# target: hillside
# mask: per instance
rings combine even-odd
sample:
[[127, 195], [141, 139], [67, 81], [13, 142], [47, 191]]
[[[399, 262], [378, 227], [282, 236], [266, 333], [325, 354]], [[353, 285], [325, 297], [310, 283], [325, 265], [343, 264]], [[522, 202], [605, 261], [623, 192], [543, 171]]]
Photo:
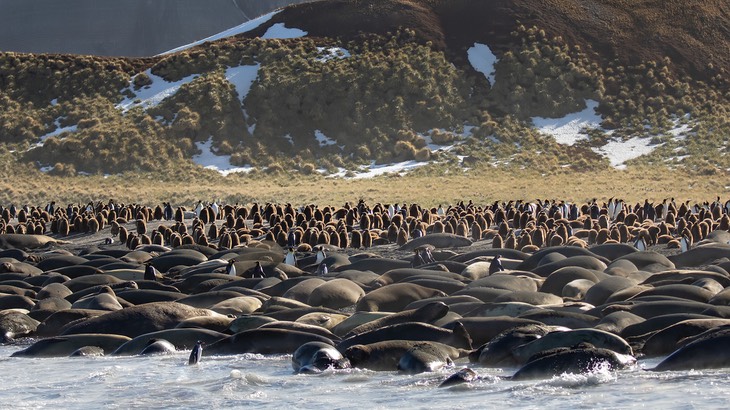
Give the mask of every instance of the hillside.
[[357, 177], [379, 169], [418, 168], [418, 173], [483, 172], [492, 169], [537, 171], [547, 174], [647, 167], [681, 170], [700, 176], [726, 174], [730, 168], [728, 140], [730, 133], [730, 90], [727, 74], [730, 64], [730, 6], [724, 1], [667, 1], [573, 0], [469, 0], [327, 0], [290, 6], [227, 30], [205, 42], [196, 42], [151, 59], [0, 53], [0, 141], [4, 141], [5, 158], [60, 177], [93, 174], [200, 172], [200, 165], [221, 171], [276, 174], [323, 174]]
[[0, 0], [0, 51], [44, 53], [89, 54], [108, 56], [152, 56], [180, 45], [204, 38], [284, 6], [305, 0], [157, 0], [153, 1], [143, 0]]

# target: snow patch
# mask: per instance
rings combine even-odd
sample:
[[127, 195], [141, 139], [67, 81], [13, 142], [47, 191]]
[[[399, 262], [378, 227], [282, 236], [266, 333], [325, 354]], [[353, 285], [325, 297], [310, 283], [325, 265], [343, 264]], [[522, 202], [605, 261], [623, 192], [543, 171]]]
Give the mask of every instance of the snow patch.
[[337, 47], [316, 47], [320, 57], [317, 57], [317, 61], [322, 62], [326, 62], [330, 60], [337, 59], [343, 59], [351, 57], [351, 55], [349, 51], [343, 48]]
[[73, 133], [77, 131], [78, 129], [77, 125], [72, 125], [70, 126], [64, 127], [60, 127], [53, 131], [40, 137], [40, 144], [42, 145], [48, 138], [57, 136], [67, 132], [69, 133]]
[[253, 83], [257, 77], [260, 64], [255, 65], [241, 66], [229, 68], [226, 70], [225, 75], [229, 82], [233, 84], [239, 96], [239, 101], [244, 101]]
[[205, 168], [217, 171], [224, 176], [225, 176], [231, 173], [244, 172], [249, 172], [254, 168], [250, 166], [242, 167], [233, 166], [230, 162], [230, 156], [226, 155], [216, 155], [212, 150], [212, 138], [210, 138], [205, 142], [196, 142], [196, 146], [202, 153], [192, 157], [193, 162]]
[[[117, 108], [121, 108], [124, 112], [136, 106], [141, 106], [145, 109], [156, 106], [162, 102], [166, 98], [176, 93], [182, 85], [189, 83], [199, 76], [196, 73], [174, 82], [170, 82], [159, 76], [152, 74], [151, 69], [144, 71], [151, 81], [151, 85], [143, 87], [139, 90], [133, 92], [137, 95], [132, 98], [127, 98], [117, 105]], [[133, 89], [134, 77], [130, 81], [130, 89]]]
[[323, 132], [319, 130], [315, 130], [314, 134], [316, 139], [321, 147], [325, 146], [336, 145], [336, 141], [326, 136]]
[[362, 179], [371, 178], [385, 174], [393, 173], [401, 175], [409, 171], [429, 164], [428, 162], [419, 162], [411, 160], [392, 164], [375, 165], [374, 160], [370, 166], [362, 167], [357, 171], [354, 172], [354, 176], [350, 177], [346, 177], [347, 171], [343, 169], [341, 169], [336, 173], [329, 175], [330, 178], [335, 178], [337, 177], [349, 179]]
[[170, 54], [185, 50], [201, 44], [233, 36], [251, 31], [257, 28], [268, 21], [280, 11], [275, 11], [271, 13], [266, 14], [214, 35], [192, 43], [178, 47], [160, 54], [161, 55]]
[[596, 129], [600, 127], [601, 117], [595, 111], [599, 104], [596, 100], [586, 100], [586, 109], [576, 113], [569, 114], [562, 118], [555, 119], [538, 117], [533, 117], [532, 120], [535, 127], [541, 132], [553, 136], [558, 143], [571, 146], [581, 139], [586, 139], [586, 135], [583, 132], [584, 129]]
[[306, 36], [307, 32], [299, 29], [293, 28], [289, 28], [285, 27], [284, 23], [276, 23], [271, 26], [261, 38], [264, 39], [285, 39], [298, 38]]
[[651, 145], [651, 137], [634, 137], [624, 141], [614, 139], [602, 147], [591, 149], [596, 153], [609, 159], [610, 165], [617, 169], [626, 169], [625, 162], [632, 159], [651, 153], [658, 145]]
[[495, 83], [495, 65], [498, 60], [491, 50], [486, 44], [476, 43], [467, 51], [469, 61], [473, 68], [484, 75], [488, 80], [492, 87]]

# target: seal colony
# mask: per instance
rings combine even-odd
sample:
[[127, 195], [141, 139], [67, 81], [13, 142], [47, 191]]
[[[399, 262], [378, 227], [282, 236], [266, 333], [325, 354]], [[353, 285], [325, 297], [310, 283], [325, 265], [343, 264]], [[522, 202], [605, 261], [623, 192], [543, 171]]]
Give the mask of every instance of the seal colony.
[[204, 362], [206, 355], [291, 354], [293, 371], [308, 373], [353, 367], [409, 373], [427, 372], [459, 367], [442, 384], [447, 386], [479, 380], [478, 368], [499, 367], [514, 370], [511, 379], [547, 378], [564, 373], [588, 373], [602, 369], [615, 371], [636, 365], [636, 358], [667, 356], [652, 371], [730, 367], [727, 345], [730, 321], [730, 203], [718, 200], [694, 204], [671, 200], [631, 205], [617, 199], [579, 204], [545, 200], [497, 202], [485, 206], [461, 202], [448, 208], [358, 203], [337, 207], [309, 205], [297, 208], [289, 204], [234, 205], [199, 202], [191, 211], [181, 207], [90, 203], [85, 206], [0, 208], [0, 335], [5, 343], [17, 343], [16, 357], [168, 354], [181, 350], [191, 351], [188, 364]]

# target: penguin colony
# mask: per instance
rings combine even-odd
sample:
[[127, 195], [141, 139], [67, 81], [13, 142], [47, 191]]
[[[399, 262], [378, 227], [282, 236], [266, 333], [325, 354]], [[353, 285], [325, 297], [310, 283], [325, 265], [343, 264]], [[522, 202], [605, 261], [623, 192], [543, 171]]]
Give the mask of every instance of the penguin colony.
[[[42, 339], [13, 355], [37, 357], [94, 354], [145, 354], [192, 350], [189, 363], [196, 364], [207, 354], [292, 353], [294, 371], [315, 372], [328, 367], [358, 367], [409, 372], [433, 371], [467, 362], [477, 370], [461, 369], [444, 381], [444, 386], [477, 380], [479, 366], [514, 367], [513, 379], [550, 377], [557, 372], [588, 372], [599, 362], [615, 370], [636, 364], [636, 358], [667, 356], [654, 371], [730, 366], [730, 353], [717, 349], [730, 335], [730, 201], [677, 202], [673, 199], [632, 204], [613, 198], [603, 204], [595, 200], [581, 204], [547, 200], [498, 202], [482, 205], [460, 202], [454, 206], [425, 208], [415, 204], [347, 203], [340, 207], [281, 204], [231, 205], [199, 202], [190, 210], [164, 203], [155, 207], [110, 202], [56, 207], [55, 202], [42, 207], [0, 207], [0, 306], [3, 312], [0, 328], [6, 343], [29, 335]], [[70, 246], [24, 249], [18, 235], [45, 235], [65, 240]], [[95, 244], [82, 241], [91, 235], [102, 236]], [[711, 361], [697, 352], [713, 350]]]

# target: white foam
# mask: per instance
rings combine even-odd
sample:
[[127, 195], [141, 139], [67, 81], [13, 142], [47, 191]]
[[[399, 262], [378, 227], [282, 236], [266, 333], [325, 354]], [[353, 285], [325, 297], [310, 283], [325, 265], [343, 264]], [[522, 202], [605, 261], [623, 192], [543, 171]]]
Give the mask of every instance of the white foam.
[[293, 28], [289, 28], [285, 27], [284, 23], [276, 23], [271, 26], [261, 38], [264, 39], [285, 39], [298, 38], [306, 36], [307, 32], [299, 29]]
[[492, 87], [495, 83], [495, 65], [498, 60], [491, 50], [487, 45], [479, 43], [475, 43], [467, 52], [469, 62], [475, 70], [483, 74], [488, 80]]
[[214, 35], [192, 43], [178, 47], [160, 54], [163, 55], [174, 53], [188, 49], [201, 44], [233, 36], [251, 31], [257, 28], [268, 21], [280, 11], [274, 11], [274, 12], [266, 14]]
[[[189, 83], [199, 76], [196, 73], [174, 82], [170, 82], [159, 76], [152, 74], [151, 69], [149, 69], [144, 72], [151, 80], [152, 84], [133, 92], [137, 95], [132, 98], [126, 98], [116, 106], [126, 111], [136, 106], [141, 106], [145, 109], [156, 106], [162, 102], [166, 98], [176, 93], [182, 85]], [[130, 89], [132, 89], [132, 85], [136, 76], [130, 80]]]
[[224, 176], [231, 173], [244, 172], [250, 172], [254, 168], [250, 166], [240, 167], [233, 166], [230, 162], [230, 155], [216, 155], [212, 150], [212, 138], [210, 138], [205, 142], [197, 142], [196, 145], [199, 150], [201, 150], [201, 154], [195, 155], [192, 157], [193, 162], [205, 168], [217, 171]]
[[586, 108], [580, 112], [568, 114], [564, 117], [555, 119], [550, 118], [534, 117], [532, 119], [534, 126], [541, 132], [553, 136], [558, 143], [571, 146], [580, 140], [587, 138], [583, 131], [586, 129], [596, 129], [600, 127], [601, 117], [595, 111], [599, 103], [593, 100], [586, 100]]

